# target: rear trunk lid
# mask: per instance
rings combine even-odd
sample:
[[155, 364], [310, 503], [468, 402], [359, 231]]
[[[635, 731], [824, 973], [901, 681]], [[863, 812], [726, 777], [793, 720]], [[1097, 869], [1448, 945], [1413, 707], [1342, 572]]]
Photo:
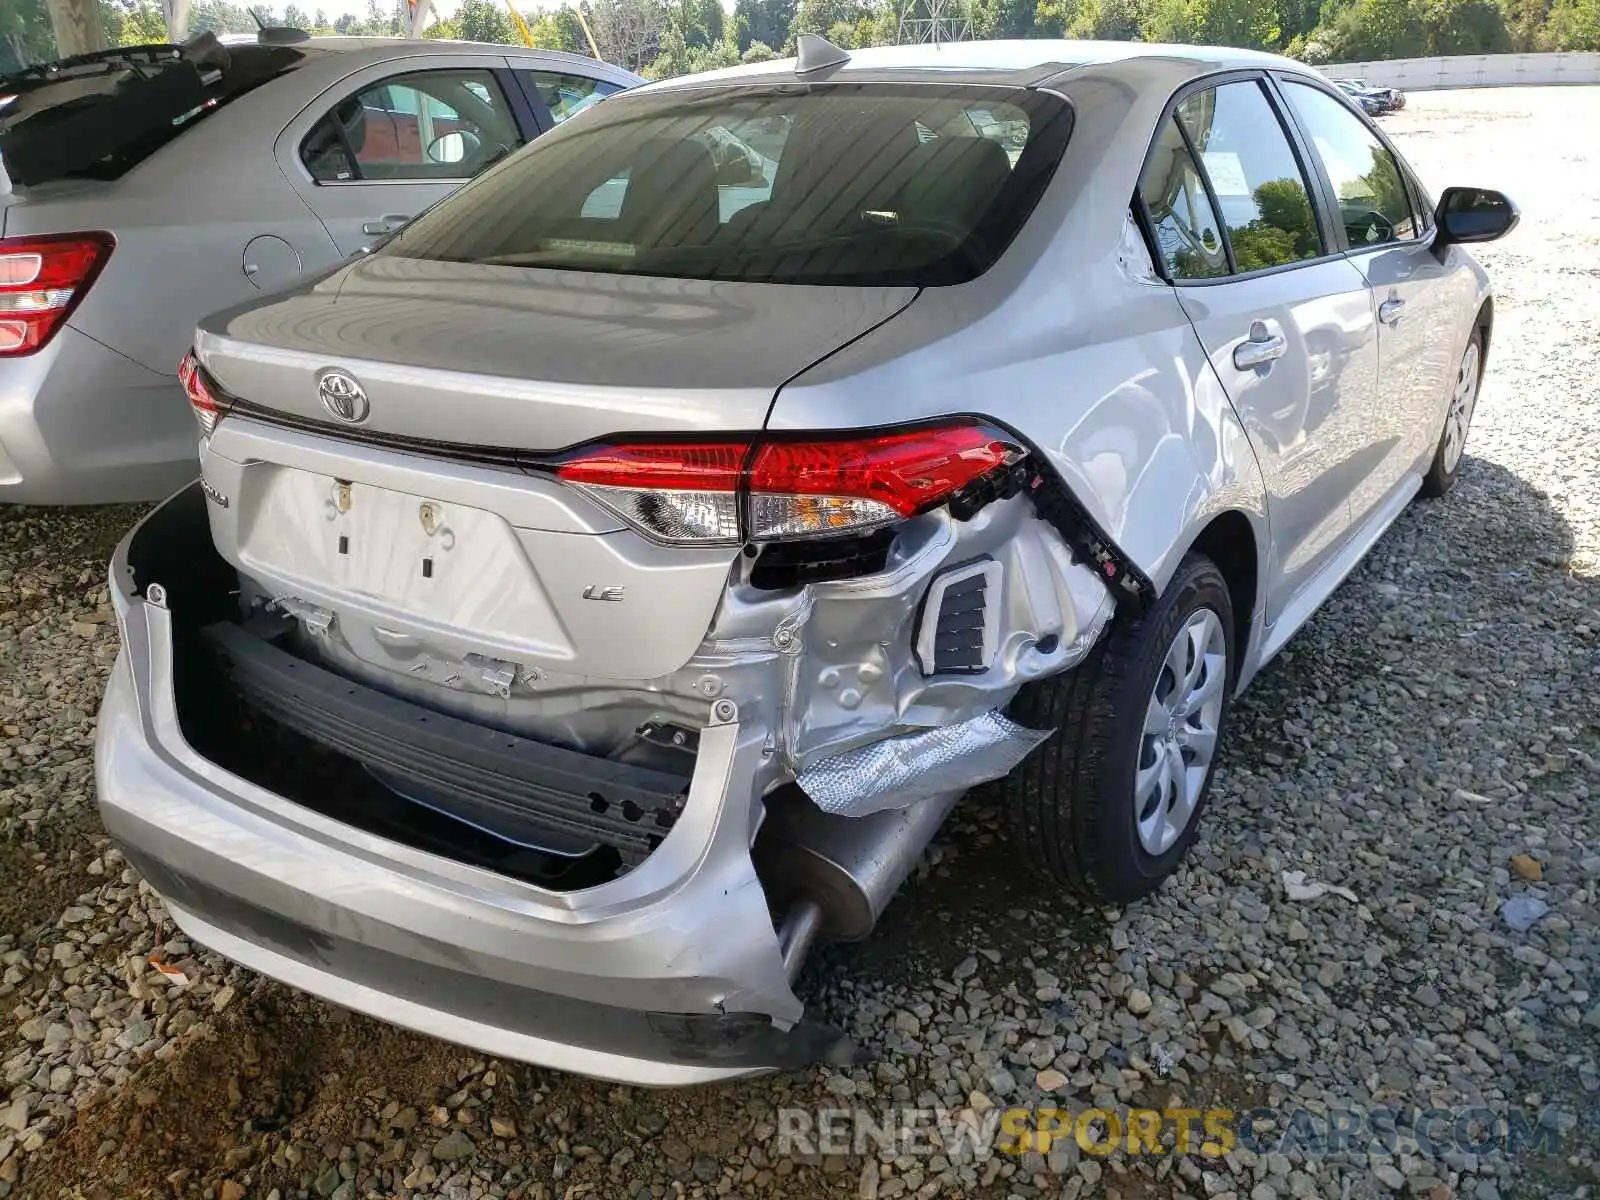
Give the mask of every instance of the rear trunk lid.
[[[916, 288], [810, 287], [635, 277], [382, 257], [367, 259], [293, 294], [209, 319], [197, 336], [196, 351], [213, 382], [235, 402], [210, 439], [204, 460], [217, 548], [267, 594], [304, 601], [336, 615], [334, 635], [344, 651], [393, 674], [399, 687], [473, 688], [484, 656], [510, 665], [513, 680], [537, 673], [631, 680], [659, 679], [683, 667], [698, 649], [722, 598], [738, 546], [662, 546], [631, 529], [580, 491], [537, 471], [518, 472], [515, 457], [627, 434], [702, 434], [761, 429], [777, 389], [806, 367], [889, 318], [915, 298]], [[366, 416], [354, 424], [338, 419], [319, 393], [319, 381], [330, 368], [348, 375], [364, 392]]]
[[[741, 431], [760, 430], [778, 388], [801, 371], [902, 310], [917, 294], [915, 287], [815, 287], [618, 275], [425, 260], [383, 255], [360, 261], [320, 283], [268, 303], [216, 315], [203, 323], [196, 340], [199, 358], [224, 391], [251, 408], [336, 430], [459, 446], [542, 452], [622, 433]], [[319, 397], [319, 379], [333, 367], [357, 380], [370, 406], [364, 421], [340, 425]]]

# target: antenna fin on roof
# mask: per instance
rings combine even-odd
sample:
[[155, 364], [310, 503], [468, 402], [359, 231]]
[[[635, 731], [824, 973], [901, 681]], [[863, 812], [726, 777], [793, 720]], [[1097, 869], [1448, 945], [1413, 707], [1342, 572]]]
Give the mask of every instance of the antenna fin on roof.
[[819, 36], [803, 33], [797, 40], [797, 51], [796, 74], [805, 74], [839, 66], [851, 60], [848, 52]]

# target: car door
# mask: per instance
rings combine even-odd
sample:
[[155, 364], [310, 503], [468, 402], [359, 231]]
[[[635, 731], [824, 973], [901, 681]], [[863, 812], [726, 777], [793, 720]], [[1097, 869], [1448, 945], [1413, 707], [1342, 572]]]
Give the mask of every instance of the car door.
[[441, 55], [392, 61], [360, 71], [325, 92], [286, 128], [274, 148], [281, 168], [344, 254], [355, 254], [443, 198], [488, 165], [518, 148], [538, 132], [530, 107], [508, 74], [504, 58], [481, 55]]
[[1351, 531], [1350, 489], [1369, 468], [1370, 453], [1362, 426], [1377, 393], [1377, 344], [1369, 290], [1362, 274], [1329, 243], [1308, 176], [1262, 77], [1250, 75], [1184, 92], [1155, 138], [1140, 191], [1166, 272], [1251, 440], [1267, 485], [1272, 587], [1266, 601], [1269, 624], [1346, 542]]
[[1352, 497], [1358, 520], [1382, 505], [1397, 488], [1412, 486], [1434, 451], [1461, 347], [1440, 333], [1456, 328], [1457, 314], [1470, 304], [1471, 281], [1444, 265], [1432, 251], [1431, 220], [1419, 207], [1398, 157], [1366, 119], [1330, 92], [1309, 81], [1280, 77], [1278, 84], [1329, 185], [1347, 255], [1369, 283], [1378, 324], [1380, 402], [1372, 408], [1374, 426], [1382, 429], [1383, 454]]

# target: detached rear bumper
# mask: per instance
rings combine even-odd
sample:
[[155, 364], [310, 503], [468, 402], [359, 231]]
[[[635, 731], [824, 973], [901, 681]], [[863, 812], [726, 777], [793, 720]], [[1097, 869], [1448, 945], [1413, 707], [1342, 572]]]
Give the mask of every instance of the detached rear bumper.
[[192, 937], [239, 962], [349, 1008], [496, 1055], [643, 1085], [687, 1085], [795, 1066], [850, 1052], [834, 1034], [803, 1022], [749, 849], [756, 797], [743, 794], [757, 777], [765, 731], [730, 722], [705, 729], [684, 812], [671, 835], [638, 869], [601, 886], [564, 894], [406, 846], [322, 816], [202, 758], [182, 735], [174, 692], [174, 594], [159, 604], [136, 594], [126, 555], [134, 533], [117, 551], [111, 576], [125, 641], [100, 714], [96, 758], [97, 789], [104, 824]]

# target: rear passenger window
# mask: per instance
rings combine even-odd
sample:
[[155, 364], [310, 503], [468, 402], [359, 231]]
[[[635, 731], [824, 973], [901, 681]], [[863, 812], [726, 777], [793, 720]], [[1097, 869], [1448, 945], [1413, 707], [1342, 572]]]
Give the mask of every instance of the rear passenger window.
[[1283, 89], [1324, 167], [1337, 195], [1341, 219], [1351, 248], [1415, 239], [1419, 231], [1404, 180], [1396, 159], [1364, 122], [1337, 100], [1314, 87], [1285, 80]]
[[1142, 192], [1151, 219], [1157, 248], [1170, 278], [1203, 278], [1227, 275], [1229, 268], [1216, 214], [1176, 119], [1169, 120], [1158, 137], [1145, 173]]
[[522, 143], [509, 106], [491, 72], [480, 70], [435, 69], [402, 75], [363, 89], [339, 103], [313, 129], [301, 147], [302, 162], [317, 182], [414, 179], [427, 181], [469, 177]]
[[519, 72], [525, 83], [534, 89], [547, 107], [554, 124], [558, 125], [598, 101], [623, 89], [620, 85], [586, 76], [528, 70]]
[[1192, 94], [1178, 105], [1177, 118], [1195, 149], [1215, 195], [1237, 271], [1248, 272], [1315, 257], [1323, 252], [1307, 182], [1281, 124], [1258, 81], [1227, 84]]

